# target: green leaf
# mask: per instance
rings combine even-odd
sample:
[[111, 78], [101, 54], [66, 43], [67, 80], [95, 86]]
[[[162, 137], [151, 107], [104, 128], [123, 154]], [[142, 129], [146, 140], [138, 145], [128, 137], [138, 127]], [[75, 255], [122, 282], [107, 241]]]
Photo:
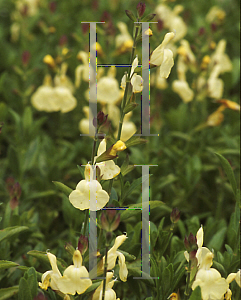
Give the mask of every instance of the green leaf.
[[156, 15], [157, 14], [149, 14], [143, 18], [142, 21], [143, 22], [147, 22], [152, 20]]
[[67, 196], [69, 196], [69, 195], [73, 190], [67, 186], [60, 182], [54, 181], [53, 180], [54, 185], [62, 192]]
[[223, 168], [225, 171], [231, 185], [233, 190], [234, 195], [236, 196], [237, 190], [237, 184], [235, 178], [234, 173], [230, 164], [227, 159], [222, 156], [221, 154], [217, 153], [215, 153], [216, 155], [219, 159]]
[[201, 290], [200, 286], [197, 286], [193, 292], [192, 293], [190, 298], [188, 299], [191, 300], [202, 300]]
[[0, 261], [0, 270], [3, 269], [9, 269], [9, 268], [18, 266], [20, 265], [16, 263], [11, 261], [1, 260]]
[[135, 103], [131, 102], [133, 103], [129, 103], [125, 106], [124, 111], [125, 115], [126, 114], [131, 111], [135, 109], [138, 105], [139, 104]]
[[83, 179], [85, 179], [84, 168], [79, 165], [77, 165], [77, 167]]
[[[141, 136], [135, 136], [133, 135], [132, 137], [125, 142], [126, 147], [128, 148], [135, 145], [143, 144], [147, 143], [147, 140], [142, 138], [139, 137]], [[140, 132], [136, 132], [137, 134]]]
[[[36, 258], [40, 261], [40, 262], [45, 263], [48, 265], [50, 265], [49, 258], [48, 260], [47, 253], [45, 252], [34, 250], [30, 250], [32, 251], [27, 252], [27, 254]], [[59, 269], [61, 272], [67, 267], [67, 263], [64, 260], [57, 258], [57, 265]], [[50, 268], [51, 270], [51, 267]]]
[[92, 283], [92, 285], [82, 294], [85, 295], [93, 291], [99, 287], [102, 281], [101, 279], [100, 281], [99, 281]]
[[23, 231], [28, 230], [28, 227], [24, 226], [15, 226], [13, 227], [9, 227], [4, 229], [0, 231], [0, 242], [13, 236], [14, 235], [18, 234]]
[[12, 297], [18, 293], [19, 287], [20, 286], [12, 286], [14, 287], [4, 288], [0, 289], [0, 300], [10, 299], [8, 298]]
[[29, 268], [27, 272], [28, 278], [27, 280], [28, 284], [32, 297], [33, 299], [37, 294], [38, 288], [38, 284], [36, 270], [32, 267], [30, 268]]
[[210, 241], [209, 242], [207, 246], [209, 249], [213, 249], [212, 248], [216, 250], [216, 251], [220, 250], [222, 246], [226, 235], [227, 227], [224, 227], [222, 228], [215, 234], [214, 235]]
[[[125, 209], [125, 210], [121, 212], [121, 221], [125, 220], [136, 215], [137, 215], [142, 212], [142, 203], [139, 203], [135, 204], [129, 205], [129, 207]], [[149, 201], [150, 209], [151, 210], [156, 209], [154, 208], [161, 207], [166, 209], [168, 208], [168, 211], [172, 211], [166, 206], [166, 204], [161, 201], [157, 200], [153, 200], [155, 201]]]
[[33, 120], [32, 114], [32, 110], [30, 106], [27, 106], [24, 111], [23, 118], [23, 128], [25, 132], [29, 132], [27, 131], [30, 130], [32, 126]]
[[36, 159], [37, 159], [40, 147], [40, 139], [38, 136], [36, 139], [31, 142], [26, 153], [25, 152], [24, 161], [23, 167], [24, 171], [31, 169], [35, 163]]
[[30, 289], [28, 285], [28, 283], [26, 279], [22, 277], [20, 280], [19, 285], [19, 290], [18, 299], [21, 300], [31, 300], [33, 299], [31, 293]]
[[128, 190], [126, 189], [123, 194], [122, 197], [121, 202], [123, 203], [124, 201], [127, 197], [128, 196], [143, 182], [147, 180], [151, 175], [148, 174], [148, 175], [143, 176], [133, 181]]
[[13, 145], [11, 145], [8, 147], [7, 156], [9, 167], [13, 174], [15, 178], [18, 178], [19, 176], [20, 171], [20, 166], [19, 161], [18, 154], [16, 150]]
[[126, 15], [130, 18], [130, 20], [134, 21], [132, 22], [137, 22], [137, 20], [135, 16], [132, 11], [128, 10], [125, 10]]

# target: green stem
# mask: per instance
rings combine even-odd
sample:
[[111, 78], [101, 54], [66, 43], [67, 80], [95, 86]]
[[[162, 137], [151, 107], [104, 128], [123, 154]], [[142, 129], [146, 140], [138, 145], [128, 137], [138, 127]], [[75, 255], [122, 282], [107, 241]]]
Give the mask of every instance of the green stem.
[[132, 61], [133, 63], [136, 48], [137, 40], [137, 36], [139, 31], [140, 25], [135, 23], [135, 27], [134, 32], [135, 30], [134, 39], [130, 60], [130, 64], [127, 75], [125, 92], [124, 95], [121, 105], [121, 116], [120, 118], [118, 130], [117, 141], [120, 140], [123, 123], [124, 115], [125, 117], [124, 109], [126, 105], [128, 93], [130, 88], [131, 88], [130, 76]]
[[105, 296], [106, 284], [106, 277], [107, 271], [108, 261], [107, 263], [108, 256], [108, 252], [109, 244], [106, 243], [105, 259], [104, 270], [104, 278], [103, 287], [102, 300], [105, 300]]
[[191, 265], [191, 260], [189, 260], [188, 270], [187, 273], [187, 277], [185, 290], [184, 295], [184, 300], [187, 300], [189, 295], [189, 287], [190, 281]]

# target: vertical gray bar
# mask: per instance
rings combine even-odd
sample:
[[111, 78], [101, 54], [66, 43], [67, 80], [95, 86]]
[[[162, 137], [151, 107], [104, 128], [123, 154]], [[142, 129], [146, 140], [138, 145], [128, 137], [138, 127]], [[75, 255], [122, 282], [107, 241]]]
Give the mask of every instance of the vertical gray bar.
[[[89, 77], [89, 87], [90, 89], [89, 94], [90, 92], [89, 99], [89, 108], [92, 113], [93, 118], [97, 117], [97, 68], [97, 64], [96, 43], [97, 39], [96, 32], [96, 22], [91, 22], [90, 25], [90, 52]], [[95, 133], [95, 129], [93, 126], [93, 119], [89, 117], [89, 135], [94, 137]]]
[[132, 277], [135, 279], [158, 279], [158, 277], [150, 277], [150, 230], [149, 215], [150, 211], [149, 204], [149, 167], [152, 166], [158, 166], [156, 165], [134, 165], [137, 166], [141, 166], [142, 168], [142, 242], [141, 240], [142, 246], [142, 272], [141, 277]]
[[[90, 194], [90, 200], [89, 198], [91, 210], [89, 210], [90, 221], [89, 224], [89, 271], [91, 271], [92, 275], [92, 279], [97, 277], [97, 226], [96, 219], [97, 221], [96, 206], [96, 186], [97, 185], [93, 184], [91, 185]], [[93, 175], [93, 179], [95, 180], [96, 178], [96, 169], [92, 164]], [[96, 181], [93, 181], [93, 183], [96, 183]]]
[[144, 32], [148, 32], [149, 28], [149, 23], [143, 22], [142, 23], [142, 76], [143, 80], [142, 101], [142, 135], [145, 136], [149, 136], [150, 134], [150, 90], [149, 77], [150, 73], [149, 66], [149, 36]]
[[[150, 278], [150, 245], [149, 236], [150, 238], [149, 230], [150, 226], [149, 225], [149, 165], [143, 165], [142, 168], [142, 278], [145, 279]], [[144, 180], [144, 178], [148, 178], [148, 180]]]

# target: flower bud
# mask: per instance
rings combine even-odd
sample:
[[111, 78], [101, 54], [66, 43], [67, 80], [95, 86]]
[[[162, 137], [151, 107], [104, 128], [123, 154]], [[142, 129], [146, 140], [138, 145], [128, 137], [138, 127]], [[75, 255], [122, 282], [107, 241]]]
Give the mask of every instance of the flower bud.
[[172, 223], [177, 223], [179, 221], [180, 217], [180, 210], [179, 212], [178, 208], [173, 208], [172, 212], [171, 213], [170, 218]]
[[204, 34], [205, 32], [205, 28], [204, 27], [200, 27], [198, 31], [198, 35], [200, 36]]
[[146, 7], [145, 3], [139, 2], [136, 8], [137, 10], [138, 17], [141, 18], [144, 14]]
[[[192, 252], [190, 251], [195, 251], [198, 249], [197, 240], [197, 239], [191, 232], [188, 237], [186, 235], [184, 241], [184, 245], [186, 249], [190, 254]], [[195, 254], [194, 255], [195, 257]]]
[[112, 155], [116, 155], [116, 152], [120, 151], [124, 151], [127, 147], [126, 147], [125, 143], [120, 140], [116, 142], [112, 147], [110, 154]]
[[49, 55], [47, 55], [43, 58], [43, 62], [49, 66], [53, 68], [55, 67], [55, 62], [52, 56], [48, 54]]
[[126, 15], [134, 22], [136, 22], [137, 21], [135, 16], [134, 16], [133, 12], [129, 10], [125, 10]]
[[81, 255], [84, 255], [85, 251], [86, 252], [88, 248], [88, 238], [86, 236], [82, 235], [79, 237], [78, 244], [78, 250], [80, 251]]
[[51, 1], [49, 4], [49, 8], [52, 14], [53, 13], [56, 11], [57, 6], [57, 2], [55, 1]]
[[192, 260], [196, 258], [196, 256], [197, 250], [192, 250], [189, 254], [189, 259]]
[[93, 126], [95, 127], [99, 127], [106, 124], [107, 120], [108, 114], [106, 115], [101, 111], [99, 111], [97, 115], [97, 118], [94, 117], [93, 120]]
[[188, 239], [190, 246], [193, 248], [197, 247], [197, 241], [196, 236], [195, 236], [191, 233], [190, 232]]
[[24, 51], [22, 54], [22, 58], [21, 56], [22, 60], [22, 64], [25, 66], [27, 66], [29, 62], [31, 56], [29, 51]]
[[59, 45], [62, 46], [66, 45], [68, 41], [68, 39], [66, 35], [62, 35], [59, 40]]
[[111, 209], [111, 207], [109, 207], [102, 212], [101, 219], [102, 228], [108, 232], [111, 232], [117, 229], [119, 225], [120, 221], [120, 216], [119, 212], [115, 209]]

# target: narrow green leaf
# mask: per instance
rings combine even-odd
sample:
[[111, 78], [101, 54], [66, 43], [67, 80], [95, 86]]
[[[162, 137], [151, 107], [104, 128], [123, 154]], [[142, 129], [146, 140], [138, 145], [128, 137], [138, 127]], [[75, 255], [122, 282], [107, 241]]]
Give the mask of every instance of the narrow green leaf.
[[77, 165], [77, 167], [83, 179], [85, 179], [84, 168], [79, 165]]
[[9, 269], [9, 268], [18, 266], [20, 265], [16, 263], [11, 261], [1, 260], [0, 261], [0, 270], [3, 269]]
[[24, 226], [16, 226], [12, 227], [9, 227], [4, 229], [0, 231], [0, 242], [4, 240], [5, 239], [12, 237], [14, 235], [18, 234], [23, 231], [28, 230], [28, 227]]
[[67, 186], [60, 182], [54, 181], [53, 182], [57, 188], [67, 196], [69, 196], [69, 195], [73, 190]]
[[210, 241], [209, 242], [207, 246], [210, 249], [215, 249], [216, 251], [220, 250], [222, 246], [226, 235], [227, 229], [227, 227], [224, 227], [222, 228], [215, 234], [214, 235]]
[[142, 21], [143, 22], [147, 22], [152, 20], [156, 15], [157, 14], [149, 14], [143, 18]]
[[34, 165], [38, 156], [39, 151], [40, 147], [40, 138], [38, 137], [30, 143], [28, 149], [26, 153], [25, 152], [23, 168], [25, 171], [31, 169]]
[[28, 283], [26, 279], [22, 277], [20, 280], [19, 285], [19, 290], [18, 299], [21, 300], [31, 300], [33, 299], [31, 294], [30, 289], [28, 285]]
[[[125, 220], [136, 215], [140, 214], [142, 211], [142, 203], [138, 203], [136, 204], [128, 205], [130, 206], [125, 208], [127, 209], [121, 211], [121, 221]], [[161, 201], [157, 200], [153, 200], [155, 201], [149, 201], [150, 209], [151, 210], [152, 210], [158, 207], [161, 207], [169, 212], [172, 210], [166, 206], [166, 204]]]
[[27, 283], [28, 281], [28, 285], [33, 299], [37, 294], [38, 288], [38, 284], [36, 270], [32, 267], [30, 268], [29, 268], [27, 272], [28, 276]]
[[151, 175], [148, 174], [148, 175], [143, 176], [133, 181], [128, 190], [126, 190], [123, 194], [121, 201], [122, 201], [123, 203], [127, 196], [128, 196], [143, 182], [147, 180]]
[[219, 158], [219, 159], [223, 168], [225, 171], [231, 185], [233, 190], [234, 195], [236, 196], [237, 190], [237, 184], [235, 178], [234, 173], [230, 164], [227, 159], [222, 156], [221, 154], [217, 153], [214, 154]]
[[193, 292], [192, 293], [190, 298], [188, 299], [191, 300], [202, 300], [201, 290], [200, 286], [197, 286]]
[[26, 133], [32, 126], [33, 120], [32, 114], [32, 110], [30, 106], [26, 106], [24, 111], [23, 118], [23, 127]]
[[[27, 252], [27, 254], [36, 258], [40, 261], [49, 265], [50, 265], [49, 258], [48, 260], [47, 253], [45, 252], [34, 250], [30, 250], [32, 251]], [[66, 262], [64, 260], [57, 258], [57, 265], [60, 271], [63, 271], [67, 266]]]
[[20, 286], [12, 286], [14, 287], [4, 288], [0, 289], [0, 300], [11, 299], [13, 299], [9, 297], [12, 297], [18, 293], [19, 287]]

